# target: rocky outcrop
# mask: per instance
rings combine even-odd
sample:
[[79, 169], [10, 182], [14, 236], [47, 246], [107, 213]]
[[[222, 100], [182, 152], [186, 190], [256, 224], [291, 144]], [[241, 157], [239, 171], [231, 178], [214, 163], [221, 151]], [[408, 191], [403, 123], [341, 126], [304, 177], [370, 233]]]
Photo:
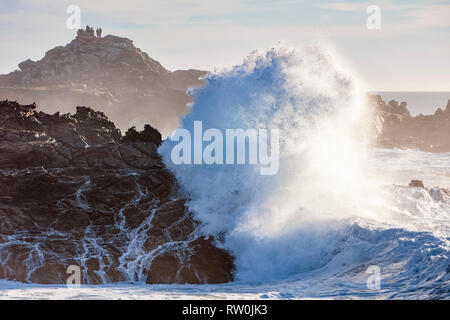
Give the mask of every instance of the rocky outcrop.
[[157, 145], [161, 143], [161, 136], [150, 126], [133, 137], [122, 137], [119, 130], [104, 114], [85, 107], [78, 107], [75, 114], [48, 114], [37, 111], [36, 105], [21, 105], [15, 102], [2, 101], [0, 108], [0, 278], [36, 283], [65, 283], [68, 276], [67, 269], [70, 265], [79, 266], [82, 273], [82, 283], [94, 284], [117, 281], [138, 281], [150, 283], [218, 283], [232, 281], [233, 259], [227, 252], [217, 247], [213, 239], [203, 237], [198, 230], [198, 224], [186, 210], [183, 199], [177, 199], [173, 192], [174, 178], [165, 168], [157, 151]]
[[425, 189], [425, 187], [423, 183], [423, 181], [419, 180], [414, 180], [414, 179], [410, 181], [409, 186], [409, 187], [413, 187]]
[[423, 182], [424, 181], [418, 180], [416, 180], [412, 179], [409, 184], [408, 187], [421, 189], [425, 192], [428, 193], [431, 198], [436, 202], [446, 202], [450, 201], [450, 190], [445, 188], [441, 188], [436, 186], [434, 187], [426, 187]]
[[450, 99], [444, 111], [440, 108], [432, 115], [425, 115], [411, 116], [407, 108], [406, 102], [399, 103], [393, 100], [387, 104], [382, 100], [380, 96], [371, 96], [371, 103], [374, 107], [376, 111], [376, 116], [375, 125], [377, 129], [377, 142], [380, 146], [389, 148], [393, 147], [411, 149], [417, 149], [428, 152], [450, 152]]
[[141, 127], [148, 122], [166, 135], [178, 126], [178, 118], [188, 112], [187, 104], [191, 102], [190, 98], [186, 93], [187, 88], [200, 86], [204, 83], [200, 78], [205, 76], [206, 72], [197, 70], [180, 70], [171, 72], [163, 67], [146, 53], [135, 47], [132, 40], [111, 35], [96, 37], [81, 30], [76, 38], [65, 46], [59, 46], [48, 51], [40, 61], [27, 60], [19, 64], [20, 70], [0, 76], [0, 99], [18, 100], [25, 104], [35, 101], [47, 113], [62, 112], [70, 112], [73, 105], [89, 105], [106, 112], [122, 131], [132, 126]]
[[141, 132], [136, 131], [136, 127], [132, 127], [128, 130], [123, 138], [123, 141], [135, 142], [140, 141], [147, 142], [151, 142], [155, 144], [156, 146], [160, 146], [162, 141], [162, 137], [158, 130], [155, 129], [149, 125], [145, 125], [143, 131]]

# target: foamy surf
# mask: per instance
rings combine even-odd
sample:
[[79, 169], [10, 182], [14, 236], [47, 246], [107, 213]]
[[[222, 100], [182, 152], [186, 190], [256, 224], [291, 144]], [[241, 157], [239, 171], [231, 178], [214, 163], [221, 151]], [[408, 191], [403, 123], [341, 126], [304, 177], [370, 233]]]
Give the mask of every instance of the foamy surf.
[[[391, 187], [394, 167], [386, 170], [386, 156], [391, 156], [389, 160], [400, 162], [402, 158], [392, 151], [388, 154], [367, 147], [367, 111], [361, 85], [341, 63], [324, 48], [313, 46], [303, 50], [279, 47], [263, 52], [254, 52], [242, 64], [227, 71], [209, 76], [207, 85], [193, 93], [195, 101], [189, 114], [182, 119], [181, 127], [191, 131], [194, 121], [202, 120], [205, 128], [242, 128], [261, 127], [280, 129], [280, 172], [274, 177], [261, 176], [252, 166], [174, 165], [167, 154], [173, 145], [168, 139], [160, 149], [166, 164], [175, 174], [194, 214], [205, 225], [204, 232], [216, 235], [222, 245], [236, 256], [236, 282], [241, 283], [263, 283], [283, 281], [304, 287], [303, 281], [317, 277], [339, 296], [346, 291], [356, 290], [355, 279], [360, 279], [361, 294], [371, 294], [366, 291], [367, 268], [372, 264], [380, 267], [384, 284], [389, 283], [394, 289], [390, 293], [392, 297], [404, 290], [418, 293], [428, 286], [436, 296], [443, 294], [442, 287], [448, 288], [448, 272], [449, 200], [447, 196], [437, 201], [425, 191], [407, 187]], [[408, 283], [407, 288], [400, 288], [400, 283]], [[431, 156], [421, 154], [424, 161]], [[410, 150], [399, 154], [411, 154]]]

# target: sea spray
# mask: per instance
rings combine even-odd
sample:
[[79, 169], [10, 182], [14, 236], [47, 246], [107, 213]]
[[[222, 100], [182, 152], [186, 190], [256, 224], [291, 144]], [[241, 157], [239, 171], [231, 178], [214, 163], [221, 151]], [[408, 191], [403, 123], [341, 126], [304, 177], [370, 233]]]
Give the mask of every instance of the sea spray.
[[195, 121], [202, 121], [203, 130], [213, 128], [224, 132], [228, 129], [242, 128], [243, 130], [264, 128], [280, 130], [279, 172], [272, 176], [261, 175], [257, 166], [241, 165], [175, 164], [170, 157], [176, 142], [167, 139], [159, 149], [168, 168], [174, 172], [188, 201], [187, 206], [203, 224], [203, 232], [214, 235], [225, 235], [222, 245], [236, 256], [237, 280], [248, 281], [259, 281], [276, 279], [320, 267], [331, 258], [339, 238], [331, 235], [340, 232], [332, 221], [357, 215], [373, 215], [368, 205], [362, 204], [373, 191], [365, 164], [369, 155], [363, 145], [361, 126], [366, 114], [363, 88], [342, 69], [334, 57], [315, 44], [303, 50], [277, 47], [264, 52], [254, 51], [242, 64], [226, 71], [208, 76], [206, 86], [191, 92], [195, 101], [190, 111], [181, 121], [181, 128], [193, 132]]

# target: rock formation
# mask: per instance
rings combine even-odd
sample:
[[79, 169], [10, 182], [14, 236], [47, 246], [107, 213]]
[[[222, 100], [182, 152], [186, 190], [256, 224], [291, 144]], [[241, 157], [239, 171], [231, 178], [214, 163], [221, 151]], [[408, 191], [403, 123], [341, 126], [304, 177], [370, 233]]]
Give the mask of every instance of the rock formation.
[[22, 103], [31, 103], [35, 101], [47, 113], [62, 112], [70, 112], [74, 105], [89, 105], [107, 113], [122, 131], [132, 126], [141, 127], [148, 122], [166, 136], [178, 126], [178, 118], [188, 112], [187, 104], [192, 102], [186, 92], [187, 88], [200, 86], [204, 83], [200, 78], [205, 76], [207, 72], [196, 70], [180, 70], [172, 72], [162, 67], [159, 62], [149, 57], [148, 54], [135, 47], [132, 40], [111, 35], [96, 38], [92, 27], [87, 31], [80, 29], [76, 38], [65, 46], [59, 46], [48, 51], [40, 61], [27, 60], [19, 64], [19, 70], [0, 76], [0, 99], [18, 100]]
[[233, 259], [227, 252], [215, 246], [213, 239], [203, 237], [198, 230], [199, 225], [186, 210], [182, 199], [177, 199], [174, 193], [174, 178], [165, 168], [157, 152], [161, 139], [159, 132], [148, 125], [143, 132], [133, 131], [124, 137], [111, 121], [102, 113], [86, 107], [78, 107], [75, 114], [49, 114], [38, 112], [35, 104], [21, 105], [15, 102], [1, 101], [0, 109], [0, 278], [36, 283], [66, 283], [68, 266], [73, 265], [80, 267], [83, 283], [94, 284], [117, 281], [138, 281], [150, 283], [218, 283], [232, 281]]
[[431, 198], [436, 202], [446, 202], [450, 201], [450, 190], [445, 188], [441, 188], [436, 186], [434, 187], [426, 187], [423, 182], [424, 181], [418, 180], [413, 180], [415, 179], [411, 180], [408, 186], [410, 188], [416, 188], [424, 190], [424, 192], [428, 193]]
[[390, 101], [387, 105], [378, 94], [377, 96], [371, 96], [371, 104], [375, 107], [376, 113], [377, 142], [380, 146], [390, 148], [392, 147], [412, 149], [417, 149], [428, 152], [450, 152], [450, 99], [444, 111], [440, 108], [432, 115], [425, 115], [411, 116], [407, 108], [406, 102], [399, 103], [394, 100]]
[[425, 187], [423, 183], [423, 181], [419, 180], [414, 180], [414, 179], [410, 181], [409, 186], [410, 187], [415, 187], [425, 189]]

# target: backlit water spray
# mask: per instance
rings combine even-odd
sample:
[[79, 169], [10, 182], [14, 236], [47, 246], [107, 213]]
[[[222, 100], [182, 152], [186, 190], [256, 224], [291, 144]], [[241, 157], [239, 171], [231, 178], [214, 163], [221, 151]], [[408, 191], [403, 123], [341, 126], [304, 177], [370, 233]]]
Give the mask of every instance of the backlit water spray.
[[236, 261], [236, 280], [246, 282], [257, 282], [281, 279], [322, 267], [336, 255], [340, 243], [348, 236], [342, 222], [348, 219], [389, 220], [389, 210], [379, 210], [384, 201], [378, 191], [378, 184], [368, 167], [371, 154], [366, 146], [369, 134], [368, 111], [365, 102], [365, 90], [328, 51], [316, 44], [303, 50], [280, 47], [254, 52], [247, 57], [243, 64], [226, 71], [209, 75], [206, 86], [192, 92], [195, 102], [190, 111], [181, 121], [181, 128], [193, 131], [195, 121], [202, 121], [203, 129], [215, 128], [224, 132], [228, 129], [241, 128], [245, 130], [262, 128], [279, 129], [279, 172], [272, 176], [261, 175], [257, 165], [176, 165], [171, 160], [170, 153], [176, 143], [167, 139], [159, 150], [168, 168], [173, 171], [188, 202], [188, 207], [203, 224], [203, 232], [216, 236], [222, 246], [234, 254]]

